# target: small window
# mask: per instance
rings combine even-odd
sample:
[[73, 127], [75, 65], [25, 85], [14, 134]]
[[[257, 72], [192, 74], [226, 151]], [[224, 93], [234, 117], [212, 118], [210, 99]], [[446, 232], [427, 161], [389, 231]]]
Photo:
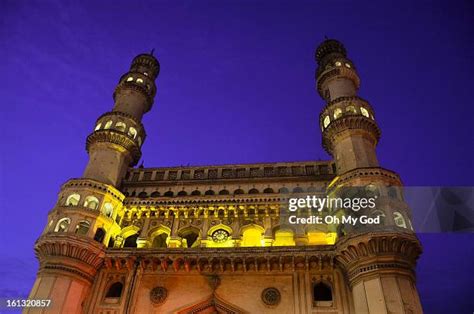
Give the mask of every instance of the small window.
[[345, 63], [345, 65], [347, 68], [351, 68], [351, 65], [349, 63]]
[[187, 194], [187, 192], [185, 191], [180, 191], [180, 193], [179, 191], [177, 195], [180, 196], [186, 196]]
[[257, 189], [253, 188], [251, 189], [250, 189], [248, 193], [251, 194], [258, 194], [259, 192]]
[[105, 297], [108, 298], [120, 298], [122, 293], [123, 288], [123, 284], [120, 282], [114, 282], [109, 288], [107, 292]]
[[287, 188], [283, 187], [279, 189], [279, 193], [282, 194], [288, 194], [289, 192], [289, 190]]
[[234, 195], [244, 194], [244, 191], [242, 189], [238, 189], [234, 191]]
[[97, 209], [99, 204], [99, 200], [96, 197], [92, 196], [87, 196], [84, 202], [84, 207], [86, 207], [93, 210]]
[[205, 195], [215, 195], [215, 192], [212, 190], [207, 190], [205, 193]]
[[323, 125], [325, 129], [330, 123], [330, 118], [329, 116], [325, 116], [324, 120], [323, 121]]
[[339, 118], [342, 114], [342, 110], [340, 108], [336, 108], [334, 112], [334, 119], [335, 119]]
[[266, 190], [265, 188], [263, 192], [266, 193], [274, 193], [274, 190], [271, 188], [266, 188]]
[[104, 229], [102, 228], [98, 228], [96, 231], [96, 232], [94, 236], [94, 240], [100, 243], [102, 243], [105, 237], [106, 233]]
[[128, 131], [128, 136], [133, 138], [134, 139], [136, 138], [137, 134], [137, 130], [135, 128], [131, 127], [130, 127]]
[[164, 196], [167, 197], [171, 197], [175, 194], [171, 191], [168, 191], [164, 193]]
[[357, 111], [355, 107], [351, 105], [347, 107], [346, 108], [346, 112], [350, 114], [357, 114]]
[[360, 110], [362, 115], [368, 118], [369, 118], [369, 112], [363, 107], [361, 107]]
[[85, 235], [87, 234], [90, 227], [90, 223], [87, 221], [81, 221], [77, 224], [75, 232], [76, 234]]
[[118, 131], [125, 132], [126, 128], [126, 124], [122, 122], [117, 122], [115, 125], [115, 127]]
[[134, 80], [133, 77], [129, 76], [131, 77], [128, 77], [126, 81], [129, 82], [133, 81]]
[[67, 206], [77, 206], [79, 203], [80, 199], [80, 195], [78, 194], [73, 194], [69, 196], [68, 197], [65, 204]]
[[139, 78], [137, 78], [136, 82], [142, 84], [143, 83], [143, 79]]
[[56, 226], [54, 231], [57, 232], [67, 232], [69, 226], [71, 221], [70, 218], [63, 218], [59, 220]]
[[110, 121], [107, 121], [104, 127], [104, 129], [109, 129], [112, 125], [113, 121], [112, 120], [108, 120]]
[[110, 218], [113, 216], [113, 205], [110, 203], [108, 202], [104, 204], [104, 215]]
[[146, 72], [142, 73], [146, 76], [148, 76], [148, 73]]
[[332, 294], [332, 290], [330, 286], [322, 282], [313, 285], [313, 301], [317, 302], [324, 301], [332, 301], [333, 299]]
[[339, 67], [343, 64], [339, 61], [338, 61], [334, 63], [336, 64], [335, 65], [338, 67]]
[[94, 130], [96, 131], [100, 129], [101, 127], [101, 123], [98, 123], [95, 128]]
[[142, 144], [142, 140], [140, 136], [139, 135], [137, 140], [140, 147]]
[[195, 190], [191, 192], [191, 195], [196, 196], [201, 195], [201, 192], [199, 190]]
[[224, 189], [224, 190], [219, 191], [219, 195], [229, 195], [230, 194], [228, 190]]
[[394, 217], [394, 221], [396, 226], [404, 228], [407, 228], [406, 222], [403, 216], [400, 212], [395, 212], [393, 213]]

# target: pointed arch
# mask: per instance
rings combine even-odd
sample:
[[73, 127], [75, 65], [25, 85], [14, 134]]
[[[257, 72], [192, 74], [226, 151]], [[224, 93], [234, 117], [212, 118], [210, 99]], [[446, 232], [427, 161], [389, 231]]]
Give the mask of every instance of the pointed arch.
[[265, 230], [262, 226], [255, 224], [249, 224], [244, 226], [240, 229], [241, 241], [241, 246], [246, 247], [258, 247], [263, 245], [262, 240], [263, 242], [263, 237]]
[[177, 234], [178, 234], [178, 236], [182, 238], [182, 246], [190, 248], [191, 247], [197, 247], [200, 245], [201, 237], [201, 232], [199, 228], [192, 226], [186, 226], [179, 230]]

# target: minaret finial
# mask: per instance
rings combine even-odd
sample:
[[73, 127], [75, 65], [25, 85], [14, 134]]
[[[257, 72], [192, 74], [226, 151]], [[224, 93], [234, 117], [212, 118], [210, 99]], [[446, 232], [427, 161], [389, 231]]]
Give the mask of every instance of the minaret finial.
[[327, 35], [324, 35], [324, 39], [326, 40], [330, 40], [329, 39]]
[[155, 48], [153, 48], [150, 53], [150, 55], [152, 55], [153, 57], [154, 53]]

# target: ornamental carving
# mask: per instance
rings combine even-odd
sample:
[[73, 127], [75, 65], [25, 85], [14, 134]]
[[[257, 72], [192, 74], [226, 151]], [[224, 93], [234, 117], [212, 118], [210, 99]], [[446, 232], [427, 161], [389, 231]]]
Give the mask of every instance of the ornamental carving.
[[164, 303], [167, 297], [168, 293], [167, 289], [166, 288], [161, 286], [158, 286], [151, 289], [150, 294], [150, 299], [152, 303], [156, 304], [160, 304]]
[[281, 295], [278, 289], [271, 287], [270, 287], [263, 290], [261, 296], [263, 303], [270, 306], [275, 306], [279, 304], [281, 300]]

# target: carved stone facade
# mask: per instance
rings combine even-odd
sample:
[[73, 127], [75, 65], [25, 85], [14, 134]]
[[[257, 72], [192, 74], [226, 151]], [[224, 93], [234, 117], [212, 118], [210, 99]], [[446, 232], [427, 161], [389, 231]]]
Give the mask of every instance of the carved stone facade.
[[[316, 73], [317, 89], [327, 103], [319, 118], [325, 149], [335, 158], [330, 161], [321, 161], [157, 168], [132, 168], [139, 160], [146, 133], [141, 118], [151, 109], [156, 91], [155, 80], [159, 72], [159, 64], [154, 56], [147, 54], [136, 56], [128, 73], [122, 76], [114, 93], [115, 106], [112, 111], [100, 116], [86, 143], [90, 159], [82, 178], [71, 179], [62, 186], [56, 205], [48, 214], [48, 224], [34, 247], [41, 265], [30, 297], [34, 299], [53, 299], [49, 309], [28, 309], [28, 313], [234, 313], [422, 313], [416, 288], [414, 269], [422, 248], [412, 229], [410, 209], [403, 200], [401, 181], [397, 174], [379, 166], [375, 151], [380, 133], [371, 104], [357, 96], [360, 79], [342, 44], [334, 40], [325, 40], [316, 51], [318, 66]], [[289, 197], [312, 195], [321, 197], [342, 195], [360, 193], [375, 195], [378, 206], [363, 213], [371, 217], [383, 217], [382, 222], [376, 228], [353, 227], [342, 224], [292, 225], [284, 223]], [[325, 209], [319, 214], [323, 216], [332, 213]], [[306, 211], [308, 217], [314, 213]]]

